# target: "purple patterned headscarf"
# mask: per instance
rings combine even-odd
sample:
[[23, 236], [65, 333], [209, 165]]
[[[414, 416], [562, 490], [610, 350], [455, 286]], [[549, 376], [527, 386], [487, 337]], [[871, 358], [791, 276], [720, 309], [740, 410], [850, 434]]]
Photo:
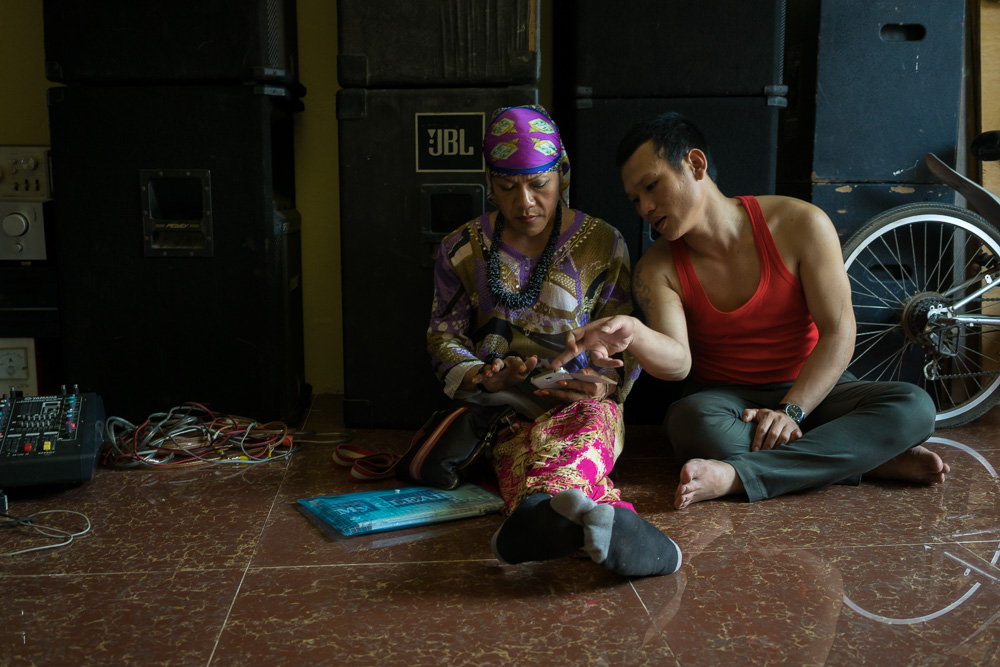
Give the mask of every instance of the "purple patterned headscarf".
[[[543, 107], [535, 105], [503, 108], [496, 110], [484, 136], [483, 151], [488, 171], [496, 175], [509, 176], [557, 171], [560, 179], [560, 197], [565, 207], [569, 207], [570, 164], [556, 125]], [[486, 179], [491, 190], [490, 179]]]

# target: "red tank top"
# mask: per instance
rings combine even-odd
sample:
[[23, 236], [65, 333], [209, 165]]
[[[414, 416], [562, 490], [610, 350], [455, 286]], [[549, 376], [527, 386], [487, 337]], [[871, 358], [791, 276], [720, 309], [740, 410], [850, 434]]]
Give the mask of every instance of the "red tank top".
[[693, 378], [695, 382], [723, 382], [742, 385], [794, 381], [818, 339], [818, 331], [809, 313], [801, 282], [788, 271], [776, 247], [756, 197], [737, 197], [750, 216], [760, 265], [760, 282], [754, 295], [745, 303], [731, 312], [721, 312], [711, 304], [696, 274], [683, 240], [671, 242], [671, 251], [680, 282], [692, 357]]

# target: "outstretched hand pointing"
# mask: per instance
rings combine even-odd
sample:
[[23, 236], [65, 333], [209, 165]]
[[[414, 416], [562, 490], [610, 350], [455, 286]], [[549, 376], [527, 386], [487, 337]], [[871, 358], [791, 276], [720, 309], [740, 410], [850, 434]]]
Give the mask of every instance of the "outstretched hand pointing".
[[552, 369], [559, 368], [583, 352], [589, 352], [592, 365], [602, 367], [621, 367], [624, 363], [619, 359], [615, 359], [611, 356], [625, 350], [632, 341], [634, 334], [634, 324], [631, 317], [617, 315], [612, 317], [600, 319], [566, 333], [566, 349], [549, 363]]

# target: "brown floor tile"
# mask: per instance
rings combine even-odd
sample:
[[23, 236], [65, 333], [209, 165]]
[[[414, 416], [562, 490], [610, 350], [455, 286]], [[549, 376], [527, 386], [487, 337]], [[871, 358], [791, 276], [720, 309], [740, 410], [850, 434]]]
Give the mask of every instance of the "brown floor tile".
[[[627, 581], [584, 558], [502, 567], [490, 555], [489, 540], [502, 519], [497, 515], [350, 538], [321, 529], [297, 510], [298, 498], [398, 486], [394, 479], [359, 485], [329, 461], [334, 441], [345, 432], [339, 398], [315, 397], [292, 459], [243, 469], [99, 470], [94, 480], [77, 486], [15, 493], [9, 512], [21, 516], [48, 509], [74, 509], [89, 515], [94, 528], [64, 548], [0, 559], [1, 665], [252, 665], [425, 665], [449, 664], [726, 665], [759, 664], [1000, 665], [1000, 407], [968, 426], [938, 432], [927, 444], [953, 467], [946, 483], [934, 488], [867, 479], [859, 487], [834, 486], [752, 504], [735, 497], [700, 503], [680, 512], [672, 509], [679, 468], [655, 426], [630, 426], [614, 480], [641, 514], [676, 539], [686, 552], [684, 566], [676, 575]], [[353, 442], [374, 451], [405, 451], [411, 432], [367, 430], [350, 432]], [[0, 553], [48, 542], [11, 528], [0, 533]], [[73, 525], [73, 519], [48, 517], [56, 525]]]
[[[115, 470], [98, 468], [91, 482], [42, 495], [29, 492], [12, 495], [9, 513], [24, 517], [44, 510], [67, 509], [88, 515], [93, 527], [66, 548], [0, 559], [0, 574], [71, 574], [245, 567], [249, 562], [285, 472], [285, 461], [242, 467], [203, 467], [180, 470]], [[9, 533], [0, 550], [7, 552], [53, 542], [23, 531]], [[85, 525], [80, 518], [61, 515], [40, 516], [37, 521], [70, 528]]]
[[666, 590], [654, 580], [637, 580], [636, 589], [673, 651], [684, 665], [731, 664], [990, 664], [977, 660], [985, 655], [995, 656], [999, 645], [996, 625], [1000, 611], [1000, 586], [995, 573], [970, 571], [957, 559], [953, 548], [917, 546], [834, 549], [770, 549], [762, 547], [736, 553], [714, 552], [691, 553], [678, 579], [677, 592]]
[[239, 570], [197, 572], [169, 572], [58, 576], [1, 576], [3, 593], [0, 597], [0, 614], [3, 624], [0, 664], [16, 666], [27, 665], [79, 666], [84, 665], [206, 665], [240, 584], [242, 574]]
[[628, 581], [615, 577], [589, 561], [571, 560], [505, 568], [486, 562], [448, 563], [403, 563], [388, 565], [251, 570], [217, 649], [213, 665], [270, 664], [403, 665], [509, 665], [532, 664], [592, 665], [678, 664]]

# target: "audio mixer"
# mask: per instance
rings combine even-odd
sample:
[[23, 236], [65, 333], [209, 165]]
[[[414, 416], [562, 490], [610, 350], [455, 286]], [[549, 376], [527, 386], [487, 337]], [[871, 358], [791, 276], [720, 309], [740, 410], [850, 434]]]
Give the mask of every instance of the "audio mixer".
[[24, 396], [14, 390], [0, 399], [0, 489], [24, 486], [76, 482], [92, 478], [103, 439], [105, 414], [102, 399], [94, 393], [72, 393], [54, 396]]

